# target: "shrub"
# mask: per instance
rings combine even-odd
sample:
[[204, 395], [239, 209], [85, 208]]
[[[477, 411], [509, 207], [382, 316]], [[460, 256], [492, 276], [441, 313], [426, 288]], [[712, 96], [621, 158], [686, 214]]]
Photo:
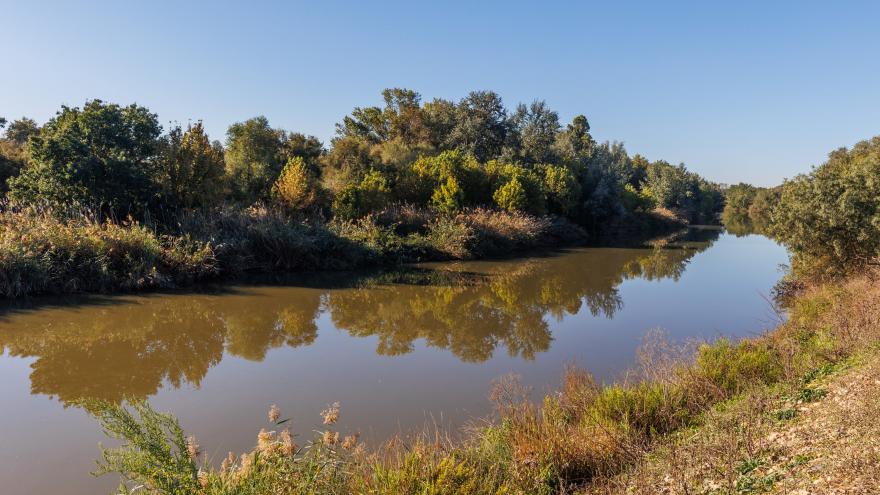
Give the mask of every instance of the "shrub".
[[567, 215], [573, 212], [581, 200], [581, 189], [576, 177], [572, 170], [568, 167], [555, 165], [545, 165], [543, 168], [543, 180], [542, 187], [545, 193], [547, 205], [550, 212], [561, 215]]
[[737, 344], [732, 343], [727, 339], [722, 338], [713, 344], [707, 344], [700, 347], [696, 362], [697, 373], [705, 378], [727, 397], [737, 394], [746, 388], [755, 384], [770, 383], [779, 379], [782, 374], [781, 361], [771, 348], [765, 343], [758, 343], [745, 340], [741, 341]]
[[109, 222], [100, 223], [84, 217], [61, 220], [51, 215], [26, 211], [21, 213], [5, 212], [0, 220], [0, 291], [7, 297], [17, 297], [27, 294], [81, 292], [85, 291], [100, 292], [169, 287], [212, 276], [216, 273], [214, 253], [211, 245], [183, 238], [159, 237], [151, 230], [133, 221], [120, 224]]
[[412, 183], [419, 184], [412, 188], [415, 190], [414, 199], [425, 204], [430, 198], [433, 202], [432, 192], [453, 180], [460, 191], [459, 196], [461, 206], [468, 205], [476, 205], [488, 201], [486, 190], [488, 186], [486, 174], [473, 156], [464, 154], [457, 150], [443, 152], [435, 156], [422, 156], [412, 164], [411, 170], [416, 179], [409, 179]]
[[515, 211], [527, 212], [536, 215], [542, 215], [545, 211], [545, 193], [542, 186], [542, 179], [535, 171], [527, 169], [517, 164], [501, 162], [494, 160], [486, 164], [485, 168], [487, 176], [493, 192], [492, 199], [498, 206], [498, 191], [511, 183], [515, 178], [519, 185], [510, 187], [517, 189], [508, 193], [499, 193], [509, 199], [513, 199], [519, 208]]
[[338, 193], [334, 201], [333, 208], [335, 214], [342, 219], [353, 219], [361, 217], [371, 212], [381, 210], [389, 201], [391, 192], [386, 178], [376, 170], [371, 170], [358, 185], [349, 184]]
[[464, 194], [457, 180], [453, 176], [449, 176], [445, 183], [441, 184], [435, 189], [431, 199], [432, 206], [438, 211], [446, 213], [451, 213], [461, 209], [464, 202]]
[[468, 259], [474, 257], [474, 246], [476, 235], [473, 228], [469, 226], [458, 218], [442, 216], [432, 221], [428, 226], [428, 232], [426, 236], [429, 246], [435, 251], [451, 259]]
[[511, 212], [523, 212], [527, 211], [529, 204], [525, 188], [520, 180], [515, 176], [494, 192], [493, 199], [498, 207]]

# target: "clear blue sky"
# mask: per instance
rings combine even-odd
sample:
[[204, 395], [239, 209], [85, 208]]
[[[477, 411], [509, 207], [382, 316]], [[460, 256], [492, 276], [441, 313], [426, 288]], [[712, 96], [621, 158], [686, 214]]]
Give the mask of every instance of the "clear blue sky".
[[579, 112], [588, 116], [596, 139], [624, 141], [629, 152], [679, 162], [715, 181], [772, 185], [823, 161], [828, 151], [880, 133], [880, 2], [669, 2], [406, 2], [127, 2], [57, 2], [0, 0], [3, 52], [0, 79], [0, 114], [12, 119], [27, 115], [43, 123], [63, 104], [77, 105], [94, 98], [148, 106], [163, 122], [202, 119], [213, 138], [223, 139], [228, 124], [264, 113], [274, 126], [316, 135], [328, 142], [336, 123], [354, 107], [378, 104], [384, 87], [407, 87], [419, 91], [425, 99], [440, 97], [457, 99], [474, 89], [495, 89], [510, 107], [521, 101], [543, 98], [567, 121]]

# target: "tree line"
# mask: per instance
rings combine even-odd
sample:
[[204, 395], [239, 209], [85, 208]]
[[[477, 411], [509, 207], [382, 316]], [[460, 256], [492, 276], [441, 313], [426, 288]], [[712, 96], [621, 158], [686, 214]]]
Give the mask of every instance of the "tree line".
[[824, 163], [773, 188], [759, 188], [746, 184], [737, 184], [726, 189], [726, 205], [721, 217], [726, 227], [736, 232], [757, 230], [776, 239], [788, 247], [791, 252], [793, 274], [805, 279], [829, 279], [847, 275], [877, 264], [880, 259], [880, 136], [859, 142], [850, 148], [840, 148], [831, 152]]
[[382, 106], [357, 107], [336, 126], [336, 135], [326, 147], [318, 138], [273, 127], [263, 115], [229, 125], [224, 143], [210, 139], [200, 121], [164, 131], [156, 114], [144, 107], [90, 100], [81, 107], [64, 107], [42, 127], [29, 118], [0, 123], [6, 129], [0, 144], [0, 177], [9, 205], [66, 208], [75, 205], [111, 218], [148, 216], [170, 222], [181, 211], [215, 208], [219, 204], [248, 206], [258, 202], [300, 217], [343, 220], [363, 217], [394, 204], [407, 204], [445, 215], [476, 206], [537, 215], [553, 214], [593, 230], [624, 215], [664, 208], [692, 222], [713, 222], [723, 206], [723, 188], [687, 170], [685, 166], [629, 155], [621, 143], [598, 142], [591, 137], [588, 119], [581, 114], [565, 125], [542, 100], [506, 109], [498, 93], [476, 90], [458, 101], [439, 99], [424, 101], [416, 91], [396, 88], [382, 91]]

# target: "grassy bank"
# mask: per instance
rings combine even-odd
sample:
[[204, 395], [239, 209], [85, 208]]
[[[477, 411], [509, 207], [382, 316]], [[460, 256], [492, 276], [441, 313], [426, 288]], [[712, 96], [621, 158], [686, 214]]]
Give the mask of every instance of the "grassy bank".
[[825, 392], [815, 382], [877, 342], [880, 314], [880, 286], [867, 274], [842, 282], [811, 287], [791, 299], [788, 321], [766, 335], [736, 343], [725, 340], [675, 350], [653, 339], [640, 356], [643, 366], [618, 385], [599, 386], [585, 371], [568, 369], [560, 388], [537, 404], [530, 403], [515, 380], [501, 380], [492, 391], [498, 414], [492, 424], [471, 429], [456, 441], [433, 435], [392, 440], [382, 445], [363, 445], [355, 436], [345, 438], [334, 425], [340, 411], [332, 406], [324, 419], [325, 427], [314, 435], [294, 436], [275, 412], [252, 452], [231, 456], [222, 464], [204, 458], [170, 416], [159, 415], [144, 405], [136, 405], [137, 414], [110, 404], [89, 404], [110, 433], [125, 440], [125, 448], [104, 452], [105, 467], [157, 493], [570, 493], [582, 492], [618, 493], [636, 489], [650, 494], [658, 481], [681, 472], [698, 473], [698, 466], [684, 471], [678, 466], [693, 454], [682, 445], [702, 435], [712, 439], [720, 413], [729, 412], [728, 452], [705, 448], [703, 455], [720, 470], [718, 478], [675, 481], [695, 493], [731, 493], [751, 482], [772, 486], [774, 480], [743, 477], [754, 458], [741, 455], [750, 440], [749, 420], [786, 422], [797, 417], [801, 405], [821, 398]]
[[232, 278], [247, 273], [346, 269], [418, 261], [464, 259], [502, 256], [533, 249], [583, 242], [587, 237], [581, 229], [560, 218], [480, 209], [467, 210], [449, 216], [409, 207], [392, 207], [358, 220], [327, 222], [298, 220], [277, 209], [254, 207], [245, 209], [229, 208], [189, 214], [178, 218], [174, 230], [156, 228], [132, 221], [121, 222], [97, 221], [85, 214], [59, 215], [28, 210], [0, 212], [0, 294], [8, 298], [37, 294], [83, 292], [108, 292], [180, 287], [211, 279]]

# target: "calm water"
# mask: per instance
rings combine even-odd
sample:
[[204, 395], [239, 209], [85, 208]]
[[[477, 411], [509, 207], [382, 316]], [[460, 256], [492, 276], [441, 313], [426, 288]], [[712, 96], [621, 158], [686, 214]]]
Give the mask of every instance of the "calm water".
[[672, 339], [750, 335], [775, 325], [766, 296], [781, 274], [777, 267], [788, 260], [784, 249], [762, 236], [735, 237], [715, 230], [695, 230], [664, 248], [588, 248], [534, 258], [504, 261], [428, 264], [390, 273], [320, 275], [284, 283], [224, 287], [208, 292], [42, 300], [0, 309], [0, 485], [4, 494], [107, 493], [118, 483], [114, 475], [98, 479], [89, 476], [103, 436], [97, 425], [73, 403], [83, 398], [147, 397], [159, 409], [172, 410], [214, 458], [252, 447], [269, 405], [276, 402], [297, 432], [306, 435], [319, 425], [318, 411], [335, 400], [342, 403], [341, 429], [375, 439], [435, 422], [453, 426], [490, 412], [487, 394], [492, 379], [515, 372], [539, 394], [557, 384], [565, 364], [573, 361], [609, 382], [630, 367], [645, 332], [662, 327]]

